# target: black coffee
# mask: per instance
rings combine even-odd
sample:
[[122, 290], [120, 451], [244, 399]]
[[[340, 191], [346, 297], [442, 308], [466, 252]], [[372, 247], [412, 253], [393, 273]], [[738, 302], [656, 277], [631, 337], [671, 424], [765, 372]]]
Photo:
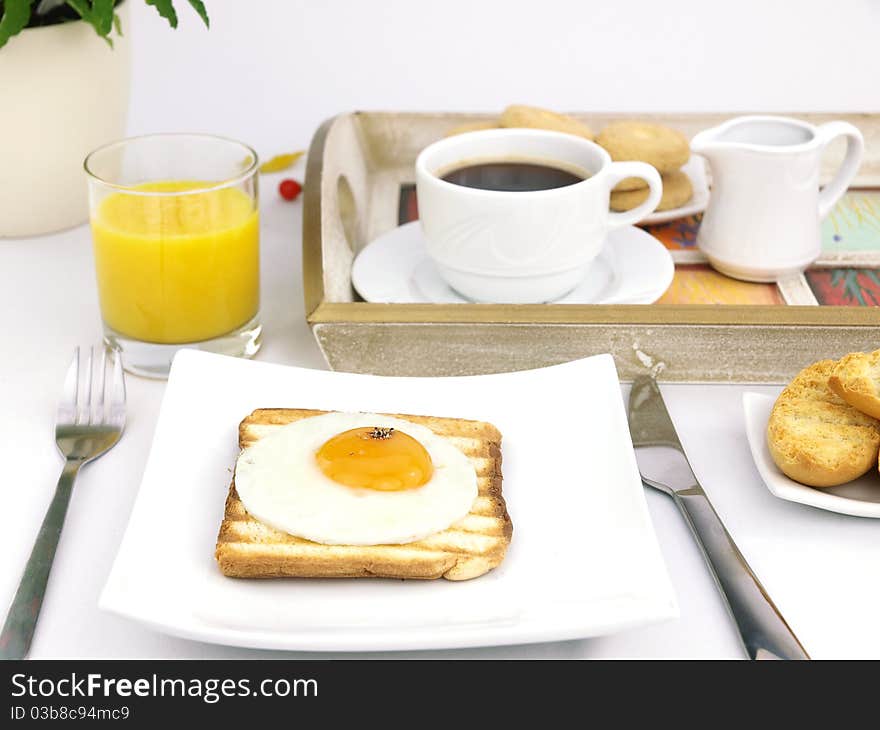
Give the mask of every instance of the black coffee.
[[467, 187], [488, 190], [514, 192], [541, 191], [568, 186], [582, 181], [585, 177], [567, 170], [547, 164], [510, 161], [497, 161], [468, 164], [450, 171], [442, 175], [442, 179], [448, 182]]

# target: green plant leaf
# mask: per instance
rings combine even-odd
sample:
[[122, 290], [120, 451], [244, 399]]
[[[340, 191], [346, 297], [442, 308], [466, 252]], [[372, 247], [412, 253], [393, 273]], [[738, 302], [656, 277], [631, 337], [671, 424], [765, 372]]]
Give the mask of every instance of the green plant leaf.
[[200, 17], [207, 28], [210, 28], [210, 20], [208, 16], [207, 11], [204, 4], [201, 0], [188, 0], [190, 5], [194, 8]]
[[177, 15], [172, 3], [172, 0], [146, 0], [147, 5], [151, 5], [155, 7], [160, 16], [166, 18], [172, 28], [177, 28], [178, 22]]
[[68, 6], [74, 9], [84, 21], [90, 24], [98, 35], [105, 40], [109, 47], [113, 49], [113, 42], [109, 35], [112, 25], [113, 2], [104, 0], [93, 0], [92, 5], [89, 5], [89, 0], [66, 0]]
[[66, 0], [67, 4], [77, 12], [83, 20], [89, 21], [90, 9], [87, 0]]
[[0, 48], [11, 38], [25, 28], [30, 18], [32, 0], [4, 0], [2, 17], [0, 17]]
[[113, 16], [114, 0], [93, 0], [91, 9], [92, 23], [99, 35], [106, 37], [111, 32], [113, 24]]
[[[84, 21], [90, 24], [98, 35], [112, 47], [113, 43], [110, 33], [123, 34], [119, 17], [114, 11], [116, 0], [0, 0], [0, 47], [30, 24], [42, 25], [48, 22], [59, 22], [55, 17], [55, 11], [65, 5], [72, 10]], [[145, 0], [146, 4], [155, 7], [160, 16], [166, 19], [172, 28], [177, 28], [178, 17], [172, 0]], [[198, 15], [206, 27], [210, 28], [210, 20], [203, 0], [187, 0]], [[57, 12], [62, 13], [61, 20], [68, 20], [75, 16], [63, 9]], [[51, 14], [49, 19], [44, 18], [47, 14]]]
[[[166, 18], [172, 28], [177, 28], [178, 23], [178, 19], [176, 11], [173, 5], [173, 0], [146, 0], [146, 3], [155, 7], [160, 16]], [[203, 0], [188, 0], [190, 4], [197, 13], [207, 27], [210, 27], [210, 21]]]

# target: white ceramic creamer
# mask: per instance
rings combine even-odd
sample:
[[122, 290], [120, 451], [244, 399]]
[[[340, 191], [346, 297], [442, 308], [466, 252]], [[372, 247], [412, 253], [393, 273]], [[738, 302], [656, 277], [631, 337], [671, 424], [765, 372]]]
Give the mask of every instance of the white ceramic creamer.
[[[691, 141], [691, 151], [707, 158], [711, 167], [712, 183], [711, 197], [697, 236], [697, 244], [715, 268], [730, 276], [748, 281], [771, 282], [802, 271], [818, 258], [821, 252], [820, 223], [846, 190], [859, 168], [864, 146], [862, 135], [857, 128], [847, 122], [837, 121], [817, 126], [795, 119], [772, 116], [743, 116], [699, 133]], [[847, 139], [846, 155], [834, 178], [820, 190], [819, 175], [822, 152], [831, 141], [841, 136]]]

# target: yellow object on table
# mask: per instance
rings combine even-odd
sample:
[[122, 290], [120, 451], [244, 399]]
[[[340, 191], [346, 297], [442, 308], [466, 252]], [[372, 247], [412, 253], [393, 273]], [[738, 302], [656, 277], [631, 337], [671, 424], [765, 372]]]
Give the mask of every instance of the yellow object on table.
[[[170, 344], [208, 340], [238, 328], [256, 315], [259, 308], [259, 218], [253, 199], [237, 187], [208, 189], [213, 183], [198, 181], [163, 181], [134, 186], [128, 191], [109, 194], [95, 209], [91, 220], [100, 304], [104, 320], [116, 333], [147, 342]], [[179, 191], [182, 195], [167, 195]]]

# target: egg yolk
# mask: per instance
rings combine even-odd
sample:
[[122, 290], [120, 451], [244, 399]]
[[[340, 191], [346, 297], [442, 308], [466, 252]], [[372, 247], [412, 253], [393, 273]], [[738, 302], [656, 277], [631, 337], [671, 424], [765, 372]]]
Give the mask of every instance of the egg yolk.
[[399, 491], [420, 487], [429, 481], [433, 473], [433, 465], [430, 455], [421, 443], [407, 434], [393, 428], [371, 427], [362, 427], [339, 433], [324, 443], [316, 453], [317, 463], [322, 472], [333, 481], [347, 486], [384, 491]]

